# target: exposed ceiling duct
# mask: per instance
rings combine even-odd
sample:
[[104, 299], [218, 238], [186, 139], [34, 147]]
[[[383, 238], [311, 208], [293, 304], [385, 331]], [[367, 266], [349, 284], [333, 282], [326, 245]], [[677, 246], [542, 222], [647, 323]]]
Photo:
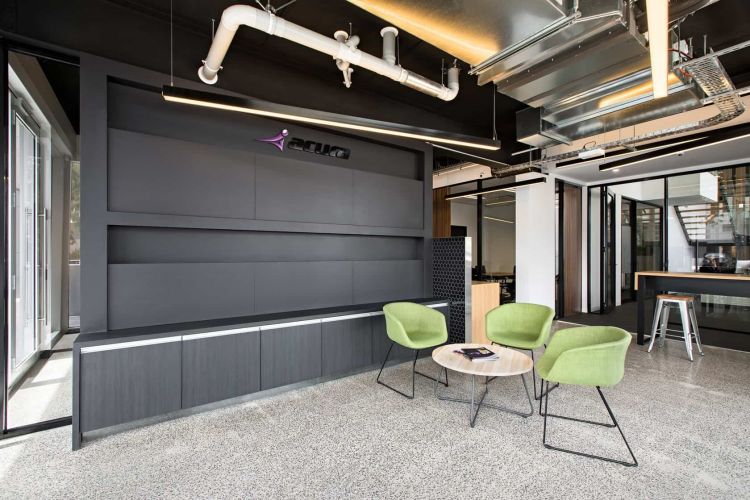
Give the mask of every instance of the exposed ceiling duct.
[[397, 32], [396, 28], [385, 29], [380, 32], [383, 39], [383, 58], [373, 56], [358, 49], [359, 38], [344, 31], [338, 31], [331, 37], [320, 34], [276, 16], [273, 12], [258, 9], [248, 5], [234, 5], [225, 9], [207, 56], [197, 73], [204, 83], [211, 84], [216, 83], [222, 63], [238, 28], [243, 25], [295, 42], [331, 56], [344, 77], [344, 83], [348, 88], [351, 84], [352, 66], [359, 66], [391, 79], [411, 88], [446, 101], [454, 100], [459, 90], [459, 69], [455, 66], [447, 69], [447, 86], [405, 69], [398, 65], [394, 56], [395, 39]]
[[[602, 149], [622, 148], [661, 137], [689, 132], [730, 120], [745, 111], [716, 54], [696, 50], [690, 41], [680, 40], [676, 26], [687, 16], [719, 0], [669, 0], [669, 12], [667, 97], [654, 99], [646, 17], [637, 7], [644, 3], [625, 0], [475, 0], [459, 2], [452, 0], [348, 0], [353, 3], [471, 64], [471, 73], [477, 76], [479, 85], [493, 83], [498, 91], [528, 105], [517, 117], [517, 139], [542, 150], [553, 145], [570, 144], [575, 140], [699, 108], [709, 102], [715, 103], [720, 113], [709, 119], [598, 146]], [[576, 157], [580, 151], [573, 151], [546, 161]], [[538, 161], [506, 169], [525, 168], [543, 163]]]

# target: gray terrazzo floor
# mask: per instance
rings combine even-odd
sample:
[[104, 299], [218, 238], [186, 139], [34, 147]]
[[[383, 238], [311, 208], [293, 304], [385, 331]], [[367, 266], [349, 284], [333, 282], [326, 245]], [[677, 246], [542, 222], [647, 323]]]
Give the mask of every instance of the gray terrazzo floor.
[[[70, 452], [70, 427], [0, 442], [0, 497], [7, 498], [149, 498], [202, 497], [309, 498], [313, 497], [400, 498], [737, 498], [750, 496], [750, 441], [747, 430], [747, 414], [750, 409], [750, 354], [707, 347], [705, 357], [688, 362], [681, 342], [672, 342], [649, 355], [641, 346], [631, 345], [623, 383], [605, 392], [641, 464], [635, 469], [547, 450], [541, 444], [542, 418], [538, 415], [525, 419], [487, 409], [481, 411], [475, 428], [468, 427], [468, 406], [435, 400], [432, 383], [418, 376], [416, 400], [409, 401], [374, 383], [376, 372], [369, 372], [259, 400], [140, 428], [88, 442], [80, 452]], [[555, 444], [628, 458], [616, 431], [556, 420], [550, 422], [551, 438]], [[593, 389], [566, 387], [553, 391], [549, 411], [605, 420], [606, 412]], [[518, 379], [492, 381], [490, 397], [523, 410], [525, 402]], [[387, 370], [388, 381], [405, 384], [410, 380], [408, 363]], [[451, 373], [452, 390], [465, 390], [467, 379]], [[437, 367], [429, 358], [418, 362], [420, 369], [432, 373]]]

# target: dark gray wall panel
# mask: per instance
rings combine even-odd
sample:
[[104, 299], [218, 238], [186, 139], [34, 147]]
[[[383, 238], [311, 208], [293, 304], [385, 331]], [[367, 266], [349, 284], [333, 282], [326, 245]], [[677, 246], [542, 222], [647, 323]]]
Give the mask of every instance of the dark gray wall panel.
[[256, 215], [258, 219], [305, 222], [321, 222], [339, 224], [352, 224], [352, 180], [353, 171], [349, 169], [333, 167], [314, 163], [258, 154], [256, 172], [256, 192], [257, 202]]
[[354, 224], [362, 225], [411, 228], [423, 228], [424, 207], [423, 182], [419, 181], [363, 172], [354, 172]]
[[373, 363], [372, 350], [372, 317], [365, 317], [345, 320], [322, 322], [322, 375], [328, 375], [346, 373], [359, 368], [367, 366]]
[[[235, 113], [165, 102], [159, 93], [109, 82], [108, 122], [110, 127], [208, 144], [224, 148], [240, 149], [276, 157], [379, 173], [399, 177], [414, 179], [421, 178], [421, 159], [416, 151], [396, 148], [326, 131], [240, 113]], [[351, 159], [345, 160], [288, 149], [280, 151], [271, 145], [254, 140], [275, 135], [285, 128], [289, 131], [289, 139], [294, 137], [347, 148], [351, 151]]]
[[252, 264], [118, 264], [109, 266], [109, 328], [113, 329], [247, 315], [253, 313]]
[[321, 323], [284, 328], [265, 330], [261, 332], [261, 388], [264, 390], [314, 378], [321, 377]]
[[187, 229], [110, 226], [109, 231], [109, 263], [205, 262], [317, 261], [376, 260], [409, 260], [418, 258], [419, 238], [319, 234]]
[[273, 263], [259, 263], [255, 265], [255, 313], [263, 313], [307, 309], [352, 304], [352, 262], [275, 262]]
[[419, 259], [409, 261], [382, 261], [354, 262], [354, 303], [360, 303], [375, 302], [418, 297], [423, 293], [423, 262]]
[[82, 354], [80, 365], [80, 425], [83, 432], [170, 412], [180, 409], [181, 391], [181, 341], [87, 353]]
[[182, 353], [183, 364], [182, 375], [182, 408], [187, 408], [257, 392], [260, 388], [260, 332], [247, 332], [243, 333], [195, 339], [186, 336], [183, 342]]
[[237, 150], [114, 129], [109, 129], [108, 168], [109, 209], [113, 211], [192, 215], [215, 217], [242, 218], [254, 219], [254, 176], [255, 155], [246, 151]]

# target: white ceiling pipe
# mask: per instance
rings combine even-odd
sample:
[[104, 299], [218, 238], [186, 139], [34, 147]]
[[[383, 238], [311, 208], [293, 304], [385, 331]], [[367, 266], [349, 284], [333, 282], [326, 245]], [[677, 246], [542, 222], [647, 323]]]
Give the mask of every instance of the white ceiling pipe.
[[380, 33], [383, 40], [383, 59], [391, 65], [396, 65], [396, 38], [398, 35], [398, 31], [395, 27], [389, 26], [382, 29]]
[[348, 62], [387, 77], [429, 95], [448, 101], [455, 98], [459, 90], [458, 79], [458, 68], [448, 69], [448, 87], [433, 81], [357, 49], [336, 40], [287, 21], [272, 14], [247, 5], [234, 5], [225, 9], [207, 57], [198, 71], [199, 79], [208, 84], [214, 84], [218, 79], [218, 72], [236, 31], [240, 25], [245, 25], [292, 41], [329, 55], [333, 58]]

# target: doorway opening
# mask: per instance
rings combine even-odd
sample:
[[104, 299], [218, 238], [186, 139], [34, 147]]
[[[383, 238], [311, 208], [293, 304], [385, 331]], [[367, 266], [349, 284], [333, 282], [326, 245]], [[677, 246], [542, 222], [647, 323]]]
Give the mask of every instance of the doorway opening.
[[2, 417], [2, 437], [15, 436], [70, 423], [72, 404], [72, 344], [77, 330], [71, 328], [71, 308], [73, 304], [70, 257], [79, 246], [78, 217], [79, 70], [77, 62], [63, 56], [57, 57], [6, 41], [2, 48], [5, 155], [4, 171], [7, 181], [3, 206], [4, 261], [3, 270], [7, 301], [3, 304], [4, 316], [2, 399], [0, 406]]

